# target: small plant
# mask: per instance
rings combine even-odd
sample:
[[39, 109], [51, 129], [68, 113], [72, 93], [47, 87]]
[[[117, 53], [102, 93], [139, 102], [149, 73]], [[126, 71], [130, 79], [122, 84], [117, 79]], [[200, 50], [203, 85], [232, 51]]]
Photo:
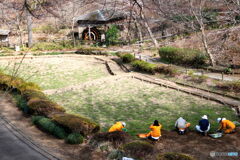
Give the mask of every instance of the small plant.
[[131, 53], [128, 53], [121, 55], [122, 62], [125, 63], [130, 63], [134, 61], [135, 59], [134, 55], [130, 54]]
[[82, 135], [78, 133], [71, 133], [73, 134], [69, 134], [66, 139], [65, 138], [66, 143], [73, 144], [79, 144], [83, 143], [83, 139], [84, 139]]
[[232, 73], [232, 68], [228, 67], [224, 69], [224, 73], [228, 73], [226, 74]]
[[107, 45], [112, 45], [116, 44], [117, 40], [118, 42], [119, 34], [119, 30], [116, 25], [113, 25], [107, 30], [106, 35], [106, 41]]

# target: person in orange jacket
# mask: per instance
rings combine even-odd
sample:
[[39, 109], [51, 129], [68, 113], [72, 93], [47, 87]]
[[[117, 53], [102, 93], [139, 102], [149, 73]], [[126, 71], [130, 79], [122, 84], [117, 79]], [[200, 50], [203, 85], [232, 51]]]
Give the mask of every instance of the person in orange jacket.
[[217, 120], [219, 124], [220, 122], [220, 126], [218, 130], [218, 131], [222, 131], [226, 134], [232, 133], [235, 132], [235, 128], [236, 128], [235, 124], [229, 120], [228, 120], [225, 118], [218, 118]]
[[145, 134], [139, 134], [137, 135], [141, 138], [147, 138], [151, 140], [156, 141], [161, 137], [161, 131], [162, 125], [160, 124], [159, 123], [156, 119], [153, 124], [149, 127], [151, 130], [149, 133]]
[[109, 132], [122, 131], [122, 130], [126, 125], [126, 123], [124, 122], [116, 122], [109, 130]]

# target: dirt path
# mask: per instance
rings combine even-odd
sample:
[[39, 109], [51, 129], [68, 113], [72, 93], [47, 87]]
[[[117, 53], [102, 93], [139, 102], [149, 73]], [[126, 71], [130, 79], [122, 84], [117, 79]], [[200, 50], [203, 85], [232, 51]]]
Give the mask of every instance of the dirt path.
[[190, 87], [186, 87], [178, 85], [176, 83], [169, 81], [161, 79], [156, 79], [155, 77], [147, 76], [142, 74], [136, 73], [135, 73], [131, 76], [134, 78], [145, 81], [151, 83], [163, 86], [169, 88], [184, 92], [188, 93], [192, 95], [198, 96], [206, 99], [215, 101], [221, 103], [225, 105], [230, 105], [228, 106], [234, 107], [236, 108], [240, 106], [240, 101], [233, 99], [232, 98], [220, 95], [208, 92], [203, 90], [197, 89]]
[[[32, 124], [30, 118], [23, 115], [21, 111], [20, 112], [12, 101], [10, 96], [3, 96], [1, 92], [0, 95], [0, 114], [8, 120], [14, 127], [31, 141], [51, 154], [59, 158], [59, 159], [66, 160], [81, 159], [79, 153], [85, 144], [86, 143], [84, 143], [80, 145], [69, 145], [64, 142], [64, 140], [60, 140], [41, 131]], [[95, 154], [100, 156], [101, 154], [96, 151], [95, 151], [91, 154]], [[14, 153], [14, 150], [10, 152]], [[11, 159], [7, 159], [5, 160], [9, 160]], [[31, 160], [34, 159], [33, 157]], [[3, 143], [2, 140], [1, 143]], [[101, 158], [98, 159], [101, 160]]]
[[[200, 135], [194, 132], [190, 132], [185, 135], [181, 136], [176, 133], [178, 132], [170, 131], [172, 132], [163, 131], [163, 136], [162, 136], [160, 141], [156, 144], [157, 150], [162, 153], [167, 152], [178, 152], [188, 154], [194, 156], [196, 159], [201, 160], [239, 160], [240, 158], [240, 129], [238, 129], [236, 133], [228, 135], [226, 135], [223, 137], [218, 139], [214, 139], [210, 137]], [[218, 156], [212, 157], [210, 155], [211, 152], [238, 152], [239, 156], [237, 157]]]

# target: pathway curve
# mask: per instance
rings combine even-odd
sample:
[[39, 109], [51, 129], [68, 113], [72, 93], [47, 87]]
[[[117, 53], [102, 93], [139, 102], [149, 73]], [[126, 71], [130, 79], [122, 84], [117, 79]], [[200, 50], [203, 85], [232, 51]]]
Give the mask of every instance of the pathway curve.
[[9, 123], [4, 117], [0, 115], [0, 152], [1, 160], [57, 160], [57, 159], [48, 154], [43, 150], [27, 139], [22, 135], [20, 134], [18, 130]]

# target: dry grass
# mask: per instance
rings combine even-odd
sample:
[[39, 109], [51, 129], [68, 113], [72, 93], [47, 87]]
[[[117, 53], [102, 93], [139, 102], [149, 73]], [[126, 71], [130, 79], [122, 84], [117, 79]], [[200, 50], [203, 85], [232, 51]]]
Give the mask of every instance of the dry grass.
[[81, 90], [60, 93], [51, 96], [51, 98], [64, 106], [69, 113], [81, 114], [97, 122], [99, 122], [102, 127], [102, 131], [107, 131], [109, 127], [117, 121], [126, 121], [128, 130], [131, 135], [135, 135], [138, 133], [145, 133], [149, 131], [148, 128], [151, 123], [157, 118], [163, 125], [163, 128], [169, 130], [173, 129], [176, 119], [180, 116], [182, 116], [192, 123], [192, 127], [198, 123], [198, 121], [203, 114], [209, 115], [213, 130], [217, 128], [215, 121], [218, 116], [223, 116], [233, 120], [237, 119], [233, 111], [229, 108], [213, 102], [202, 99], [179, 92], [160, 87], [132, 79], [122, 79], [124, 80], [112, 81], [105, 83], [87, 86]]
[[44, 58], [32, 59], [33, 60], [26, 59], [21, 65], [20, 64], [20, 60], [14, 60], [10, 63], [6, 60], [0, 60], [0, 68], [4, 69], [9, 74], [13, 73], [15, 67], [13, 66], [20, 65], [19, 71], [17, 76], [27, 81], [33, 82], [39, 85], [43, 90], [48, 89], [53, 89], [62, 88], [71, 85], [78, 84], [84, 82], [89, 81], [103, 77], [109, 75], [106, 69], [104, 64], [99, 63], [93, 59], [85, 58], [82, 57], [78, 58], [46, 58], [42, 57]]

